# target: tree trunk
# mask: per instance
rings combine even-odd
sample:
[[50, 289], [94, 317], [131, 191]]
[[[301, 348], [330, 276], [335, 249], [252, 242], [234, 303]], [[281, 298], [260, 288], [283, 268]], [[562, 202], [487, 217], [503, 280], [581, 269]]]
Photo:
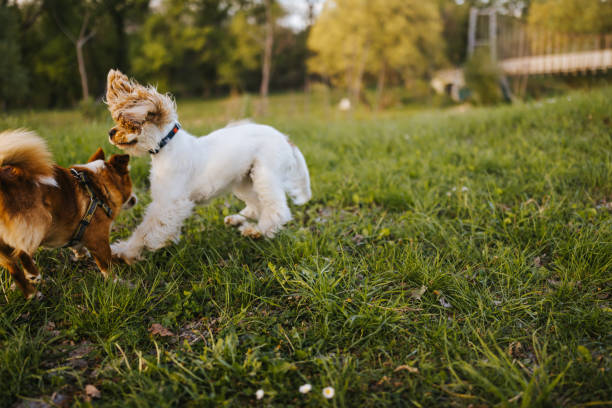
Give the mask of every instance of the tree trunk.
[[378, 111], [380, 107], [382, 100], [383, 95], [386, 76], [386, 64], [383, 63], [383, 65], [379, 74], [377, 83], [376, 98], [376, 111]]
[[83, 54], [82, 48], [85, 43], [84, 38], [79, 38], [76, 44], [76, 50], [78, 66], [82, 89], [82, 96], [83, 100], [87, 100], [89, 97], [88, 83], [87, 78], [87, 74]]
[[269, 91], [269, 85], [271, 68], [271, 64], [273, 45], [274, 38], [273, 25], [274, 25], [272, 13], [272, 0], [265, 0], [266, 14], [266, 34], [264, 48], [264, 52], [262, 70], [262, 80], [260, 90], [260, 94], [263, 98], [267, 98]]
[[[308, 13], [307, 14], [307, 26], [306, 30], [308, 31], [308, 35], [310, 35], [315, 19], [315, 11], [314, 9], [316, 0], [307, 0]], [[304, 88], [305, 92], [309, 92], [311, 88], [311, 80], [309, 71], [305, 61], [313, 54], [307, 49], [306, 60], [303, 62], [305, 66], [304, 73]]]
[[364, 73], [365, 73], [365, 66], [369, 49], [370, 48], [366, 46], [363, 51], [361, 58], [357, 67], [353, 84], [352, 95], [353, 102], [357, 105], [361, 99], [361, 91]]
[[87, 75], [83, 53], [83, 47], [95, 34], [95, 30], [87, 34], [87, 30], [91, 13], [86, 10], [78, 37], [76, 38], [67, 30], [63, 26], [57, 16], [53, 15], [56, 21], [58, 26], [75, 46], [76, 50], [78, 67], [81, 83], [83, 98], [84, 101], [89, 97], [89, 93]]

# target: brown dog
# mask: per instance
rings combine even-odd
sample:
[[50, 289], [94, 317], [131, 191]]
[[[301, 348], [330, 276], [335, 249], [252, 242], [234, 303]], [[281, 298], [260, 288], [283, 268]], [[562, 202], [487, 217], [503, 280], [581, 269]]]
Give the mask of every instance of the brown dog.
[[103, 150], [99, 148], [86, 164], [73, 166], [67, 169], [55, 165], [44, 141], [32, 132], [17, 130], [0, 133], [0, 265], [7, 268], [18, 286], [28, 299], [37, 294], [33, 284], [41, 279], [31, 256], [39, 246], [55, 248], [69, 245], [76, 253], [84, 253], [86, 248], [90, 252], [103, 275], [107, 277], [111, 261], [111, 253], [109, 245], [109, 234], [112, 221], [122, 208], [129, 208], [137, 202], [132, 193], [132, 185], [128, 167], [129, 155], [114, 155], [105, 163]]

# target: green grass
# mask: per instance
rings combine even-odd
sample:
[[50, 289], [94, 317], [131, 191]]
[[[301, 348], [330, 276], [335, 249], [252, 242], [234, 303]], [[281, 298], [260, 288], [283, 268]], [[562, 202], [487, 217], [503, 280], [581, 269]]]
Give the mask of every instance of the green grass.
[[[302, 149], [310, 167], [314, 197], [305, 207], [293, 207], [294, 221], [274, 240], [253, 241], [222, 225], [223, 216], [240, 209], [240, 203], [230, 196], [200, 207], [184, 226], [182, 242], [149, 254], [137, 265], [114, 267], [114, 272], [134, 285], [105, 282], [91, 261], [72, 263], [66, 250], [41, 250], [35, 258], [44, 275], [44, 300], [26, 302], [17, 291], [10, 291], [11, 279], [6, 271], [0, 272], [0, 406], [11, 406], [22, 399], [49, 399], [56, 392], [77, 406], [88, 405], [84, 387], [92, 383], [102, 392], [95, 406], [427, 406], [567, 406], [612, 404], [612, 87], [598, 91], [520, 106], [476, 109], [467, 112], [398, 110], [377, 115], [362, 111], [346, 115], [292, 93], [271, 98], [269, 115], [257, 119], [280, 128]], [[108, 153], [113, 150], [105, 139], [110, 120], [84, 121], [76, 111], [17, 113], [0, 118], [0, 128], [28, 126], [46, 138], [61, 165], [84, 161], [100, 144]], [[182, 126], [201, 135], [234, 118], [252, 113], [252, 99], [179, 102]], [[141, 204], [118, 218], [111, 240], [127, 237], [140, 220], [147, 201], [147, 159], [136, 159], [131, 167]], [[165, 337], [148, 332], [156, 322], [174, 333]], [[320, 391], [333, 385], [336, 397], [325, 401]], [[297, 388], [311, 382], [314, 391], [302, 396]], [[261, 402], [254, 398], [258, 388], [266, 391]]]

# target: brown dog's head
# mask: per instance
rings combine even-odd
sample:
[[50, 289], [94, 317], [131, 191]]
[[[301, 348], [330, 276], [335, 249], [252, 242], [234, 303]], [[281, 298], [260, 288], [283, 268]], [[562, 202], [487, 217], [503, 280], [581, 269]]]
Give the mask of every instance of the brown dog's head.
[[176, 122], [176, 106], [173, 99], [167, 94], [160, 94], [153, 85], [145, 87], [130, 79], [119, 71], [111, 69], [108, 74], [107, 81], [106, 102], [112, 117], [116, 125], [109, 132], [110, 143], [133, 155], [141, 155], [157, 148], [160, 141]]
[[108, 161], [105, 161], [105, 155], [101, 147], [89, 158], [87, 164], [72, 166], [78, 170], [87, 172], [90, 179], [92, 179], [94, 186], [99, 192], [106, 203], [113, 209], [113, 213], [116, 214], [122, 209], [128, 209], [134, 206], [137, 201], [136, 197], [132, 192], [132, 183], [129, 171], [129, 162], [130, 156], [126, 154], [118, 155], [112, 155]]

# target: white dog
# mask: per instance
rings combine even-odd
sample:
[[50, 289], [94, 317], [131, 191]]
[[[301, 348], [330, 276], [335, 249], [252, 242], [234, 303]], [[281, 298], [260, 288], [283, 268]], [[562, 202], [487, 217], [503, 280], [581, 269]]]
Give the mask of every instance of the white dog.
[[[143, 248], [154, 250], [179, 239], [182, 224], [191, 213], [195, 203], [209, 200], [230, 190], [247, 205], [240, 213], [225, 217], [225, 224], [239, 226], [242, 235], [256, 238], [262, 236], [271, 238], [292, 217], [286, 199], [287, 192], [297, 206], [306, 203], [311, 197], [309, 175], [306, 163], [299, 149], [289, 141], [287, 137], [272, 127], [255, 124], [238, 124], [218, 130], [204, 137], [197, 138], [182, 129], [178, 123], [175, 103], [170, 96], [158, 93], [154, 87], [145, 87], [129, 79], [116, 69], [108, 72], [106, 100], [113, 119], [116, 124], [109, 133], [111, 143], [133, 155], [151, 154], [152, 164], [150, 175], [152, 201], [146, 211], [143, 221], [128, 240], [116, 243], [111, 247], [113, 254], [130, 263], [138, 259]], [[258, 220], [257, 224], [250, 223], [247, 219]]]

